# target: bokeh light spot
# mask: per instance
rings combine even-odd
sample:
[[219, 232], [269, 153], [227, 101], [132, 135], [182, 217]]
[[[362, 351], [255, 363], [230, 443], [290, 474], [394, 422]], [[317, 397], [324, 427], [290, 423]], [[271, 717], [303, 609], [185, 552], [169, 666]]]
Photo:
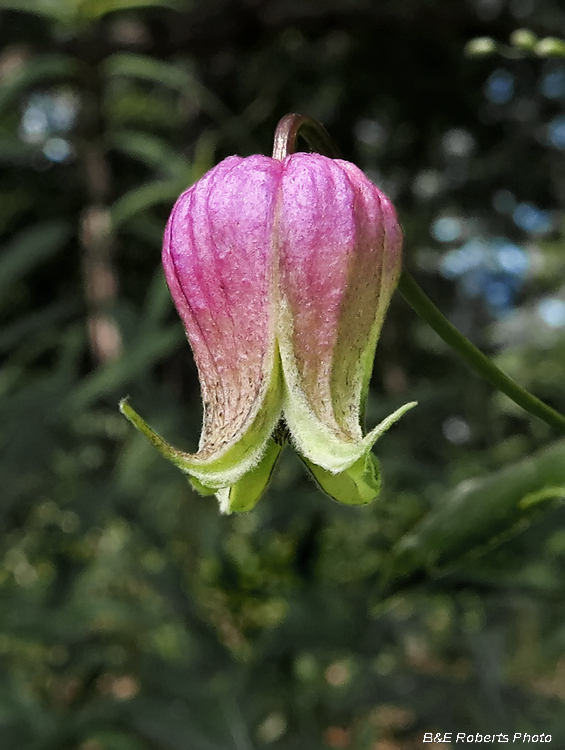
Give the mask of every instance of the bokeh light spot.
[[487, 249], [484, 243], [478, 239], [474, 239], [469, 241], [459, 248], [448, 252], [443, 258], [440, 265], [440, 273], [447, 278], [455, 278], [473, 269], [478, 267], [484, 262]]
[[412, 184], [412, 190], [416, 197], [422, 200], [425, 200], [431, 198], [440, 192], [443, 186], [443, 179], [441, 173], [436, 170], [429, 169], [419, 172], [415, 177]]
[[358, 140], [362, 142], [366, 146], [372, 148], [377, 148], [383, 145], [387, 138], [387, 133], [386, 129], [382, 124], [375, 120], [367, 119], [363, 119], [358, 122], [355, 127], [355, 134]]
[[547, 139], [551, 145], [562, 150], [565, 150], [565, 116], [558, 116], [549, 123], [547, 127]]
[[510, 101], [514, 94], [514, 84], [515, 80], [513, 74], [501, 68], [494, 71], [489, 77], [485, 86], [485, 96], [494, 104], [502, 105]]
[[537, 311], [539, 315], [546, 324], [551, 327], [556, 328], [565, 326], [565, 301], [561, 299], [549, 297], [540, 301], [537, 306]]
[[511, 191], [504, 189], [497, 190], [493, 196], [492, 200], [493, 208], [500, 213], [512, 213], [516, 206], [516, 200], [514, 195]]
[[531, 203], [520, 203], [513, 211], [512, 217], [516, 225], [520, 228], [530, 233], [537, 234], [545, 234], [551, 231], [552, 226], [551, 217], [549, 212], [541, 210]]
[[49, 138], [44, 145], [43, 152], [46, 158], [50, 161], [58, 163], [67, 160], [71, 154], [71, 148], [69, 143], [67, 140], [60, 138]]
[[446, 439], [450, 442], [457, 445], [461, 445], [469, 441], [471, 434], [470, 428], [467, 422], [460, 417], [454, 416], [445, 420], [442, 426], [442, 431]]
[[453, 217], [442, 217], [432, 222], [431, 232], [433, 237], [440, 242], [451, 242], [459, 238], [462, 232], [462, 224], [461, 220]]
[[557, 99], [565, 97], [565, 67], [561, 66], [547, 73], [542, 79], [540, 87], [542, 94], [548, 98]]
[[475, 142], [473, 136], [466, 130], [458, 128], [447, 131], [442, 138], [442, 147], [445, 153], [450, 156], [463, 157], [468, 156], [474, 148]]
[[528, 270], [530, 263], [530, 258], [527, 252], [522, 248], [512, 243], [508, 242], [499, 247], [496, 253], [496, 258], [499, 266], [504, 270], [512, 274], [523, 276]]

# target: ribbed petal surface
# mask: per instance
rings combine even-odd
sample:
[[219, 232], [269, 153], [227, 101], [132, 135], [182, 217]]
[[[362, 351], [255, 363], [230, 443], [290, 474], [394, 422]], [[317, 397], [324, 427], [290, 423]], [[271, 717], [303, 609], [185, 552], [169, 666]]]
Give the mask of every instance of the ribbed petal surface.
[[281, 308], [278, 337], [287, 392], [284, 412], [289, 428], [301, 452], [315, 463], [336, 473], [352, 464], [370, 447], [363, 438], [361, 424], [363, 403], [380, 327], [401, 269], [401, 233], [394, 210], [386, 197], [352, 164], [314, 154], [298, 153], [285, 158], [281, 187], [280, 207], [277, 212], [277, 240], [280, 257]]
[[[274, 301], [274, 258], [272, 236], [278, 187], [282, 164], [272, 159], [258, 155], [244, 159], [234, 156], [223, 161], [181, 196], [176, 203], [166, 228], [163, 251], [165, 275], [177, 309], [183, 321], [198, 369], [204, 405], [204, 422], [198, 453], [191, 457], [193, 465], [187, 469], [205, 482], [209, 476], [192, 470], [199, 464], [213, 464], [223, 457], [242, 458], [247, 469], [258, 461], [280, 412], [281, 388], [275, 336], [276, 312]], [[243, 464], [229, 476], [242, 475]], [[212, 487], [222, 480], [215, 476]]]

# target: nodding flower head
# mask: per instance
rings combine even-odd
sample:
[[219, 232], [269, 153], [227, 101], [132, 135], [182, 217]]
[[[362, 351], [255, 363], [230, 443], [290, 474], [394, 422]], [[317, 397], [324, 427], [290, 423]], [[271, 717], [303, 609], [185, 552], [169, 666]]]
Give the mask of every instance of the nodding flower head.
[[251, 509], [265, 488], [283, 443], [289, 439], [322, 489], [341, 502], [363, 504], [376, 498], [380, 485], [378, 464], [370, 449], [379, 436], [414, 404], [405, 405], [364, 436], [363, 430], [364, 409], [376, 346], [383, 320], [400, 274], [402, 235], [394, 208], [386, 196], [352, 163], [312, 153], [295, 153], [280, 159], [257, 155], [246, 158], [234, 156], [225, 159], [180, 196], [171, 213], [164, 235], [163, 262], [166, 279], [192, 348], [199, 374], [204, 408], [203, 427], [198, 451], [192, 455], [175, 450], [149, 429], [126, 402], [121, 409], [165, 455], [187, 473], [194, 487], [205, 494], [216, 493], [225, 512]]

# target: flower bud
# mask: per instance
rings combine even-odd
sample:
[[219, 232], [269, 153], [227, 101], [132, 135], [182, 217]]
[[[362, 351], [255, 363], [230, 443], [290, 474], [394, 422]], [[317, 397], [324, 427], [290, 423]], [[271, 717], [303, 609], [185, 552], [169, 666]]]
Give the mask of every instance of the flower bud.
[[171, 213], [164, 236], [163, 261], [166, 279], [189, 340], [198, 369], [204, 406], [203, 426], [198, 453], [187, 455], [168, 446], [126, 405], [123, 411], [162, 451], [188, 474], [194, 486], [204, 493], [217, 493], [224, 512], [251, 508], [267, 484], [282, 443], [280, 436], [287, 434], [321, 487], [335, 499], [349, 503], [367, 503], [379, 493], [379, 471], [370, 447], [413, 404], [406, 404], [364, 437], [362, 423], [375, 350], [384, 316], [400, 274], [402, 234], [391, 202], [352, 163], [315, 154], [295, 153], [281, 160], [262, 156], [228, 157], [180, 196]]

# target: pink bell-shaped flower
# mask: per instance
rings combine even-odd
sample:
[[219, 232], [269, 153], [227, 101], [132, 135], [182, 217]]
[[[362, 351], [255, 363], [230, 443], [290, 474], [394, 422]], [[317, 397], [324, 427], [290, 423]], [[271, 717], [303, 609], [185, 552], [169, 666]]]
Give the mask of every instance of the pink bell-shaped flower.
[[194, 486], [203, 493], [216, 493], [225, 512], [250, 509], [267, 484], [284, 439], [288, 436], [323, 490], [340, 502], [364, 504], [376, 498], [380, 485], [378, 465], [371, 451], [373, 443], [414, 403], [408, 403], [364, 436], [362, 429], [367, 391], [382, 322], [400, 274], [402, 237], [394, 208], [384, 194], [352, 163], [312, 153], [294, 153], [281, 160], [260, 155], [225, 159], [179, 197], [170, 216], [164, 235], [163, 262], [166, 279], [192, 348], [199, 373], [204, 407], [203, 427], [198, 453], [188, 454], [175, 450], [156, 435], [124, 401], [122, 411], [166, 456], [188, 474]]

